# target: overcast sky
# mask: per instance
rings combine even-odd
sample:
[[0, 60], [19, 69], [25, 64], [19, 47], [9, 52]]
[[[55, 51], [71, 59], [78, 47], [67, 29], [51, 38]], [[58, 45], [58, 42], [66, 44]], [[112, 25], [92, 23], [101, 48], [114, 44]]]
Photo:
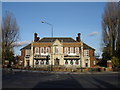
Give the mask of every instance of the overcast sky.
[[15, 53], [20, 55], [20, 48], [21, 48], [32, 41], [33, 39], [33, 34], [36, 32], [40, 38], [47, 37], [51, 37], [51, 26], [47, 25], [48, 24], [41, 23], [41, 21], [45, 21], [53, 25], [53, 29], [54, 33], [53, 32], [54, 37], [71, 37], [75, 39], [76, 39], [77, 33], [81, 33], [81, 40], [90, 46], [96, 49], [96, 53], [100, 53], [101, 36], [102, 26], [101, 28], [102, 15], [103, 11], [104, 13], [104, 8], [106, 4], [106, 2], [55, 2], [15, 2], [17, 3], [9, 2], [3, 2], [2, 5], [2, 12], [3, 16], [4, 16], [5, 11], [9, 11], [13, 13], [16, 18], [18, 24], [20, 28], [20, 39], [18, 42], [18, 44], [24, 45], [18, 48], [15, 48]]

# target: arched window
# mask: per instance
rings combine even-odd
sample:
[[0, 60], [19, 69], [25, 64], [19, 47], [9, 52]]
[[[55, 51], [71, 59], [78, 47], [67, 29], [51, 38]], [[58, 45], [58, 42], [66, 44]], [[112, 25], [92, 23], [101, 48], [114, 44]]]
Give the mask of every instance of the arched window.
[[39, 63], [39, 61], [37, 59], [35, 63], [37, 66]]
[[66, 66], [68, 64], [68, 60], [66, 60], [65, 62]]
[[77, 59], [76, 61], [76, 65], [80, 64], [79, 63]]
[[73, 65], [73, 60], [72, 61], [71, 59], [70, 64]]
[[44, 61], [42, 59], [40, 63], [42, 66], [44, 63]]

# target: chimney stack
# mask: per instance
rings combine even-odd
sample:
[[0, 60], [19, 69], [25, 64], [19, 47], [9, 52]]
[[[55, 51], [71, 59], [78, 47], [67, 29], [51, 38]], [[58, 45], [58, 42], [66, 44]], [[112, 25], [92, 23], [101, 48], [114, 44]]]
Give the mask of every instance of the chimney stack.
[[80, 42], [81, 40], [80, 34], [81, 35], [82, 34], [78, 33], [78, 37], [76, 37], [76, 41]]
[[37, 33], [34, 33], [34, 42], [38, 41], [37, 40]]

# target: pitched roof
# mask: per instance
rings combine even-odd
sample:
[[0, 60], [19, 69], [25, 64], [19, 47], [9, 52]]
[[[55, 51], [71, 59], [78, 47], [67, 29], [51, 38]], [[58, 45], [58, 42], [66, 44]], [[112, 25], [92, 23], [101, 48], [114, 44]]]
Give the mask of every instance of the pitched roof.
[[83, 48], [86, 49], [91, 49], [95, 50], [95, 49], [91, 47], [84, 43], [83, 44]]
[[53, 42], [57, 39], [61, 42], [65, 42], [63, 43], [67, 42], [71, 42], [70, 43], [74, 42], [78, 42], [73, 39], [74, 38], [68, 37], [57, 37], [49, 38], [51, 37], [46, 37], [44, 38], [43, 38], [37, 42]]
[[25, 49], [31, 49], [31, 43], [26, 46], [20, 49], [20, 50]]

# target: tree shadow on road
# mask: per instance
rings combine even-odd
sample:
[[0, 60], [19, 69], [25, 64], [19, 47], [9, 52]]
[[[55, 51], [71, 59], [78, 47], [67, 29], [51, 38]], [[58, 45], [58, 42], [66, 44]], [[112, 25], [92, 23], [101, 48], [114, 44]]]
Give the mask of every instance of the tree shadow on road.
[[118, 88], [118, 87], [107, 82], [103, 81], [99, 79], [97, 79], [93, 77], [93, 79], [99, 83], [101, 85], [102, 85], [107, 88]]

